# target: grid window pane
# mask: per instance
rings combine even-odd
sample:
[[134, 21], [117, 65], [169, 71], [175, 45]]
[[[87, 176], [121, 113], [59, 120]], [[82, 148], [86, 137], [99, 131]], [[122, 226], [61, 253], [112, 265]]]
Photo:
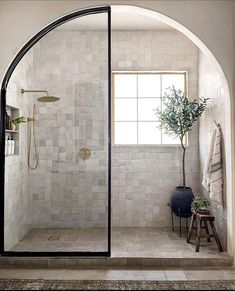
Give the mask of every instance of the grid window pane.
[[138, 122], [138, 143], [141, 144], [161, 144], [161, 130], [159, 127], [160, 123], [156, 122]]
[[114, 130], [115, 135], [114, 140], [115, 138], [115, 144], [137, 144], [137, 122], [115, 122], [115, 132]]
[[132, 97], [136, 98], [137, 94], [137, 75], [135, 74], [117, 74], [115, 75], [114, 86], [114, 91], [115, 97]]
[[163, 111], [165, 107], [163, 103], [165, 98], [164, 97], [167, 88], [174, 86], [175, 89], [185, 91], [185, 73], [136, 73], [132, 74], [128, 73], [118, 73], [114, 75], [114, 143], [117, 144], [127, 145], [132, 144], [151, 144], [178, 145], [180, 144], [180, 140], [166, 134], [163, 129], [160, 128], [160, 123], [156, 114], [156, 109], [160, 109]]
[[185, 75], [183, 74], [163, 74], [162, 77], [162, 96], [164, 96], [167, 91], [168, 88], [174, 86], [176, 90], [182, 90], [183, 93], [185, 90]]
[[138, 77], [138, 97], [160, 97], [160, 75], [158, 74], [139, 74]]
[[126, 99], [116, 99], [115, 102], [115, 121], [137, 121], [137, 99], [128, 99], [124, 98]]
[[157, 108], [161, 109], [161, 99], [159, 98], [146, 98], [148, 99], [143, 98], [139, 98], [138, 101], [138, 120], [141, 121], [157, 121], [156, 110]]

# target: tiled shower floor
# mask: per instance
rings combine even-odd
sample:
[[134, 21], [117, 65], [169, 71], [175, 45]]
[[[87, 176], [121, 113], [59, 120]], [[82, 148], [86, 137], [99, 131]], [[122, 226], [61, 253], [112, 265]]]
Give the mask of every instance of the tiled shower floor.
[[[199, 253], [195, 253], [195, 247], [193, 243], [191, 244], [186, 243], [186, 233], [184, 230], [180, 238], [178, 231], [173, 232], [171, 229], [165, 228], [112, 228], [112, 257], [122, 257], [159, 258], [198, 258], [202, 257], [215, 258], [221, 257], [225, 253], [219, 253], [214, 241], [209, 243], [204, 239], [202, 239], [200, 251]], [[10, 250], [13, 251], [51, 251], [55, 252], [64, 251], [107, 251], [107, 229], [74, 229], [65, 228], [61, 229], [32, 229]]]
[[59, 228], [53, 228], [48, 229], [33, 229], [28, 232], [10, 251], [19, 251], [54, 252], [79, 252], [90, 252], [94, 251], [97, 252], [102, 252], [107, 251], [107, 229], [103, 228], [95, 229], [89, 228], [81, 229]]

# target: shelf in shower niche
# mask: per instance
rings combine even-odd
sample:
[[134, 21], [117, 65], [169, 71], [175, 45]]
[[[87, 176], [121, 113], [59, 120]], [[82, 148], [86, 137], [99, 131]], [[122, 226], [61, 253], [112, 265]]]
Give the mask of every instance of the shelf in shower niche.
[[[14, 144], [15, 148], [14, 149], [14, 155], [5, 155], [5, 157], [16, 157], [18, 156], [20, 151], [19, 146], [20, 133], [19, 130], [19, 125], [14, 129], [16, 130], [9, 129], [5, 129], [5, 137], [10, 136], [11, 139], [12, 137], [15, 143]], [[21, 116], [21, 114], [20, 109], [13, 106], [7, 104], [6, 107], [7, 113], [10, 117], [11, 121], [20, 116]], [[12, 128], [9, 126], [7, 126], [7, 128]]]
[[15, 130], [5, 130], [6, 133], [19, 133], [19, 131]]

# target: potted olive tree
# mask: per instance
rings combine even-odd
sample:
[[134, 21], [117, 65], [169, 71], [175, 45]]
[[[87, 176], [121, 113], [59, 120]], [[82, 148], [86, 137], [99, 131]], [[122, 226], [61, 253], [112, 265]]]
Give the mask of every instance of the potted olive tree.
[[187, 217], [191, 216], [191, 204], [194, 197], [193, 193], [191, 188], [186, 186], [185, 163], [185, 155], [186, 151], [185, 140], [186, 134], [191, 130], [193, 125], [199, 118], [201, 116], [207, 105], [208, 98], [199, 98], [191, 101], [187, 97], [181, 90], [176, 90], [173, 85], [173, 88], [168, 88], [168, 90], [164, 97], [164, 111], [157, 109], [157, 115], [165, 132], [168, 134], [179, 138], [182, 150], [182, 186], [177, 186], [172, 196], [171, 201], [171, 205], [172, 209], [177, 216]]

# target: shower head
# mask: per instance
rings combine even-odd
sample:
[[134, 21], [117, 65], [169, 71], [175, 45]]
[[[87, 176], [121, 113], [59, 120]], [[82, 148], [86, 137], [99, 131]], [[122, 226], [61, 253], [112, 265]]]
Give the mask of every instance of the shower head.
[[56, 96], [51, 96], [47, 95], [45, 96], [41, 96], [36, 99], [40, 102], [54, 102], [59, 100], [60, 98]]
[[37, 100], [40, 102], [54, 102], [60, 100], [60, 98], [56, 96], [49, 95], [47, 91], [45, 90], [29, 90], [21, 89], [21, 93], [24, 94], [22, 93], [32, 92], [30, 93], [35, 92], [42, 92], [46, 93], [46, 95], [38, 97]]

